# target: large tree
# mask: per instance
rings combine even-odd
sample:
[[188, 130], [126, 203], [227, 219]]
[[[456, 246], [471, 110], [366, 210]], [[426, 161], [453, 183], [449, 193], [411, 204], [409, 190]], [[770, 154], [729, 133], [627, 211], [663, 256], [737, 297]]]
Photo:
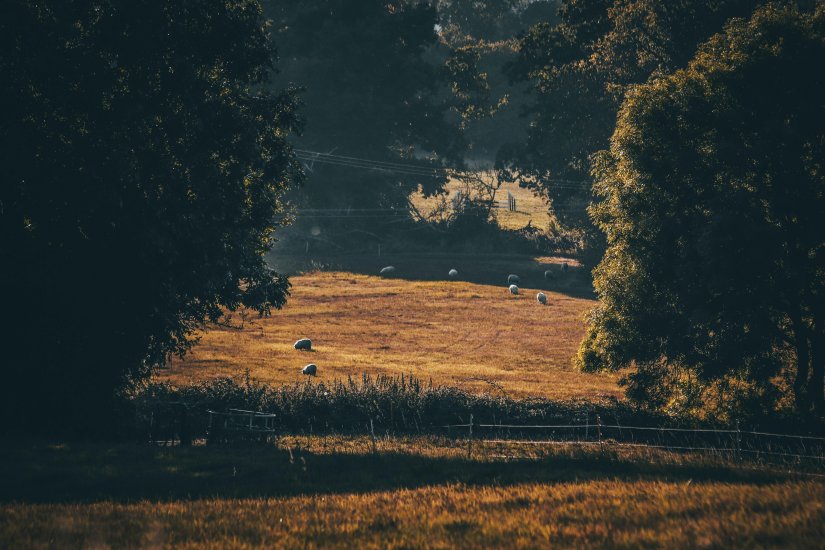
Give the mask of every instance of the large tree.
[[[324, 231], [320, 236], [337, 242], [345, 232], [340, 224], [369, 228], [372, 233], [384, 233], [404, 210], [410, 194], [421, 184], [426, 192], [437, 192], [447, 179], [418, 175], [415, 167], [460, 165], [464, 150], [459, 102], [451, 90], [454, 75], [462, 78], [475, 72], [471, 52], [460, 52], [450, 68], [444, 66], [449, 54], [436, 33], [437, 10], [426, 2], [373, 0], [266, 0], [282, 62], [281, 81], [299, 83], [307, 122], [302, 139], [295, 141], [299, 149], [337, 155], [308, 162], [312, 170], [304, 190], [296, 199], [305, 211], [293, 229], [304, 235], [309, 227], [333, 226], [335, 232]], [[355, 158], [386, 163], [387, 171], [368, 170]], [[411, 169], [392, 170], [391, 164], [413, 165]], [[382, 210], [400, 208], [397, 213]]]
[[[793, 396], [800, 413], [825, 412], [825, 222], [825, 24], [825, 2], [813, 14], [772, 4], [758, 10], [751, 19], [736, 19], [703, 46], [688, 68], [634, 89], [622, 107], [610, 149], [599, 156], [594, 173], [601, 202], [592, 209], [593, 218], [606, 235], [609, 247], [594, 276], [600, 303], [590, 315], [587, 334], [579, 352], [579, 364], [589, 370], [635, 368], [627, 379], [631, 396], [656, 408], [679, 404], [691, 410], [714, 402], [733, 406], [730, 395], [750, 395], [768, 412], [782, 395]], [[784, 373], [791, 383], [781, 383]]]
[[9, 0], [0, 7], [0, 92], [4, 105], [0, 118], [0, 156], [3, 169], [0, 191], [0, 282], [5, 310], [0, 406], [4, 429], [54, 430], [96, 419], [104, 423], [113, 392], [147, 373], [166, 353], [186, 350], [193, 330], [220, 316], [223, 308], [253, 307], [264, 314], [284, 304], [289, 282], [269, 269], [261, 257], [269, 248], [284, 188], [301, 173], [285, 139], [296, 127], [294, 95], [267, 91], [266, 83], [273, 70], [273, 47], [257, 0]]
[[551, 200], [557, 217], [568, 227], [580, 230], [594, 262], [600, 257], [603, 244], [600, 236], [591, 225], [585, 209], [592, 201], [590, 170], [590, 156], [606, 146], [615, 126], [617, 112], [627, 88], [681, 68], [692, 58], [698, 45], [720, 30], [730, 17], [748, 15], [757, 4], [755, 0], [564, 0], [559, 13], [561, 20], [558, 24], [541, 23], [531, 28], [521, 39], [518, 59], [507, 68], [513, 82], [530, 82], [528, 116], [531, 121], [527, 139], [501, 150], [500, 165], [511, 168], [513, 176]]

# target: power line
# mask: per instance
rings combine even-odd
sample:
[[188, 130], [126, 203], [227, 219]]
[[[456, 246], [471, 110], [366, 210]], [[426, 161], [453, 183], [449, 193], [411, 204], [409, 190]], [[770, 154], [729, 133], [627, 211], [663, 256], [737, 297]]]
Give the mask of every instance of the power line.
[[321, 158], [321, 157], [338, 160], [364, 163], [368, 163], [376, 165], [382, 165], [395, 168], [419, 170], [438, 171], [442, 171], [446, 172], [452, 170], [444, 167], [428, 166], [417, 164], [403, 163], [392, 161], [384, 161], [354, 157], [342, 155], [337, 155], [330, 153], [324, 153], [301, 149], [294, 149], [298, 154], [310, 155], [314, 158]]
[[445, 177], [445, 175], [429, 171], [416, 171], [364, 164], [360, 164], [336, 161], [327, 159], [311, 159], [306, 157], [298, 156], [299, 160], [317, 162], [329, 165], [364, 169], [399, 174], [422, 177], [436, 178]]
[[[297, 158], [306, 162], [316, 162], [333, 165], [399, 173], [409, 175], [418, 175], [428, 177], [443, 177], [454, 175], [457, 170], [449, 168], [376, 160], [301, 149], [295, 149]], [[590, 186], [592, 182], [588, 180], [577, 180], [562, 178], [550, 178], [543, 181], [553, 184], [557, 188], [579, 189]]]

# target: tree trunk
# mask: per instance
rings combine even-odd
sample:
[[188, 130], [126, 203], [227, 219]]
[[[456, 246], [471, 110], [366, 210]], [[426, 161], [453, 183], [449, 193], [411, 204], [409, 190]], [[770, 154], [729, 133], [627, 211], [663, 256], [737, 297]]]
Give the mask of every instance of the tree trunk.
[[810, 356], [809, 339], [809, 332], [801, 318], [793, 318], [793, 324], [796, 344], [797, 368], [796, 376], [793, 385], [795, 401], [798, 409], [804, 414], [809, 412], [811, 404], [809, 389]]

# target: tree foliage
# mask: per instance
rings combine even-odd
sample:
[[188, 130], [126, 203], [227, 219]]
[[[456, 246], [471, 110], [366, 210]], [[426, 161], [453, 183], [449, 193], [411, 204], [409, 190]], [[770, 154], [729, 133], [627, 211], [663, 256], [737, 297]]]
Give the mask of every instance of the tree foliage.
[[730, 17], [750, 14], [757, 0], [678, 0], [663, 2], [656, 0], [565, 0], [559, 12], [561, 20], [558, 24], [541, 23], [531, 28], [521, 39], [519, 58], [507, 68], [513, 82], [531, 82], [529, 94], [533, 101], [526, 113], [531, 121], [527, 140], [502, 149], [500, 164], [512, 170], [512, 176], [550, 199], [558, 218], [569, 227], [582, 230], [588, 247], [594, 247], [595, 259], [601, 254], [602, 240], [590, 223], [585, 209], [595, 199], [591, 193], [590, 156], [607, 146], [616, 122], [616, 114], [626, 91], [631, 87], [683, 67], [693, 56], [698, 45], [720, 30]]
[[457, 39], [463, 39], [468, 41], [495, 42], [514, 38], [535, 23], [554, 19], [559, 6], [558, 0], [438, 0], [437, 5], [440, 17], [439, 23], [445, 33]]
[[[307, 122], [302, 138], [297, 142], [301, 149], [394, 164], [422, 166], [460, 165], [465, 146], [460, 129], [463, 110], [473, 108], [469, 100], [484, 92], [484, 82], [477, 79], [472, 52], [461, 52], [454, 56], [440, 43], [435, 27], [438, 20], [435, 7], [423, 2], [372, 0], [311, 0], [305, 1], [267, 0], [265, 4], [272, 23], [282, 60], [280, 82], [294, 82], [303, 88], [301, 95]], [[377, 171], [339, 164], [314, 163], [306, 187], [296, 200], [303, 208], [338, 209], [333, 217], [300, 219], [296, 229], [306, 230], [306, 225], [333, 225], [336, 237], [344, 232], [339, 224], [370, 225], [372, 233], [394, 220], [374, 212], [368, 219], [362, 209], [406, 208], [410, 194], [421, 185], [426, 193], [437, 193], [446, 181], [445, 177], [424, 177], [390, 169]], [[358, 214], [349, 221], [343, 216], [350, 208]], [[453, 94], [453, 88], [467, 93], [463, 98]]]
[[688, 68], [633, 89], [622, 106], [609, 151], [600, 153], [595, 164], [596, 190], [601, 200], [591, 211], [597, 226], [605, 232], [609, 247], [594, 276], [600, 304], [590, 315], [588, 330], [577, 360], [587, 370], [636, 368], [626, 379], [631, 397], [654, 407], [694, 410], [716, 404], [716, 411], [742, 404], [730, 396], [752, 399], [769, 412], [784, 397], [794, 397], [800, 412], [825, 411], [825, 222], [825, 94], [825, 6], [821, 2], [815, 14], [772, 4], [758, 10], [751, 19], [736, 19], [703, 46]]
[[0, 152], [3, 169], [0, 203], [1, 285], [6, 313], [0, 399], [5, 427], [54, 430], [90, 416], [111, 398], [115, 389], [142, 376], [169, 352], [183, 352], [191, 343], [192, 332], [227, 308], [252, 307], [264, 314], [284, 304], [289, 282], [266, 267], [261, 255], [269, 249], [284, 189], [301, 174], [285, 138], [297, 128], [294, 94], [265, 91], [273, 65], [273, 49], [257, 0], [69, 0], [51, 1], [13, 0], [0, 6], [0, 94], [6, 104], [0, 116]]

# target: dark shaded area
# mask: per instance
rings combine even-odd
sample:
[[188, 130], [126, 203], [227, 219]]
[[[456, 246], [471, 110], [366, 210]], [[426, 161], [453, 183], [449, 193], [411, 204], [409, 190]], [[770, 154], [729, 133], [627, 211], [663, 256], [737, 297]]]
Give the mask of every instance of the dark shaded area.
[[94, 432], [109, 424], [116, 390], [143, 376], [167, 354], [187, 350], [192, 330], [221, 316], [224, 308], [250, 307], [264, 313], [284, 304], [289, 284], [266, 266], [261, 253], [269, 248], [273, 219], [281, 209], [280, 196], [301, 173], [285, 138], [298, 128], [294, 93], [262, 91], [273, 69], [273, 51], [260, 7], [248, 2], [152, 1], [24, 1], [2, 2], [0, 21], [0, 94], [5, 106], [0, 112], [0, 287], [8, 320], [3, 326], [0, 398], [0, 432], [37, 433]]
[[144, 499], [166, 501], [183, 499], [276, 497], [305, 494], [360, 493], [454, 483], [482, 486], [504, 486], [521, 483], [554, 483], [595, 480], [723, 481], [727, 483], [763, 484], [794, 478], [789, 474], [739, 469], [732, 465], [687, 463], [678, 465], [620, 458], [613, 451], [579, 452], [526, 461], [480, 461], [461, 458], [434, 458], [403, 453], [318, 454], [296, 449], [290, 451], [270, 447], [262, 448], [218, 449], [204, 447], [160, 449], [148, 446], [125, 445], [119, 446], [87, 445], [59, 446], [19, 442], [5, 447], [0, 454], [0, 499], [4, 502], [92, 502], [106, 500], [132, 502]]
[[[561, 258], [542, 261], [533, 256], [489, 253], [449, 252], [410, 252], [406, 253], [358, 254], [329, 254], [318, 257], [311, 255], [279, 255], [271, 260], [279, 271], [292, 274], [315, 270], [343, 271], [378, 276], [382, 267], [393, 266], [397, 269], [390, 277], [415, 281], [464, 281], [476, 284], [499, 286], [506, 292], [508, 275], [517, 274], [521, 280], [518, 286], [525, 289], [539, 289], [562, 293], [571, 297], [593, 299], [592, 284], [588, 269], [574, 264], [574, 261]], [[459, 275], [454, 279], [448, 276], [450, 269], [456, 269]], [[568, 266], [565, 272], [561, 264], [566, 262]], [[545, 271], [551, 271], [550, 275], [545, 278]]]

